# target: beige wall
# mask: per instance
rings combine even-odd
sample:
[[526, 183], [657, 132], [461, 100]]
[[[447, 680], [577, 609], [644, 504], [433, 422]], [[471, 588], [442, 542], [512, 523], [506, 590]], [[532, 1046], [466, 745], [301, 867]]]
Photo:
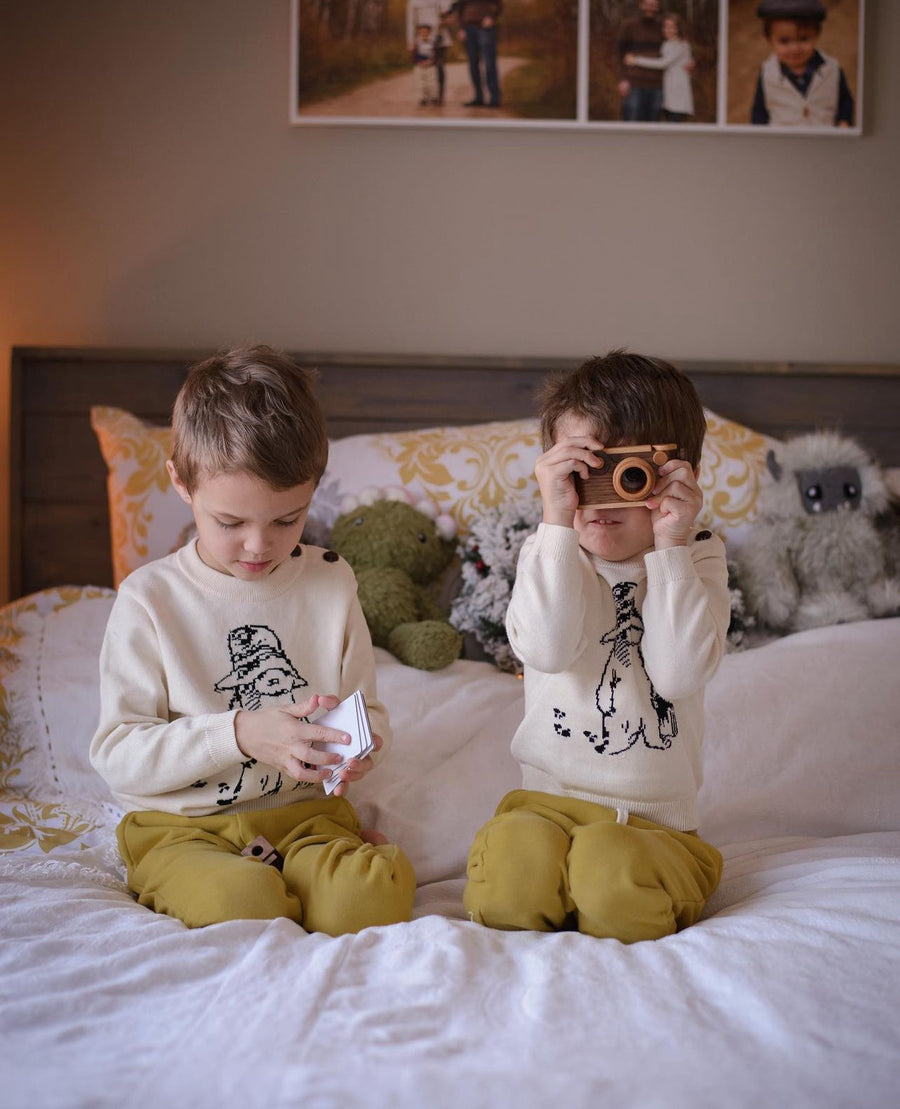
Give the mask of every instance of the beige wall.
[[[0, 131], [3, 147], [0, 181], [0, 396], [6, 397], [9, 348], [15, 344], [201, 346], [259, 339], [294, 349], [581, 356], [618, 344], [679, 358], [897, 361], [900, 354], [900, 12], [890, 0], [868, 0], [864, 137], [843, 140], [765, 135], [503, 129], [301, 128], [288, 125], [288, 0], [6, 0], [0, 7]], [[2, 412], [0, 451], [5, 455], [8, 415]]]

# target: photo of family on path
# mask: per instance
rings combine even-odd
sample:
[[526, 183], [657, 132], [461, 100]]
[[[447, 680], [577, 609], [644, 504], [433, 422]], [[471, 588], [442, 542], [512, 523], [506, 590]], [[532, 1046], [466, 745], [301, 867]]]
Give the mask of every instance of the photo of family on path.
[[761, 128], [861, 134], [861, 55], [864, 0], [576, 0], [575, 4], [552, 0], [293, 0], [292, 122], [389, 122], [486, 124], [528, 122], [560, 125], [757, 130]]
[[327, 117], [407, 118], [432, 122], [443, 120], [576, 119], [577, 7], [552, 0], [297, 0], [297, 117]]

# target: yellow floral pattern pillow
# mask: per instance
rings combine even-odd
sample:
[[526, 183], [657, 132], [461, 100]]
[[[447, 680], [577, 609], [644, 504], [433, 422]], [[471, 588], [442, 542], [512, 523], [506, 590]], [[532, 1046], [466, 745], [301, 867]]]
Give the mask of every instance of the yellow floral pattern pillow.
[[165, 464], [171, 450], [171, 428], [150, 426], [132, 414], [117, 408], [97, 406], [91, 409], [91, 423], [108, 470], [108, 489], [114, 582], [116, 586], [133, 570], [147, 562], [168, 554], [183, 544], [193, 528], [192, 512], [172, 488]]
[[727, 543], [730, 551], [738, 548], [757, 517], [760, 486], [766, 479], [766, 454], [778, 445], [776, 440], [706, 409], [707, 431], [702, 453], [699, 482], [705, 500], [699, 522], [718, 533]]
[[[510, 499], [531, 499], [538, 495], [533, 469], [541, 450], [538, 420], [521, 419], [353, 436], [331, 441], [328, 466], [313, 500], [310, 539], [318, 543], [317, 526], [326, 532], [340, 511], [342, 498], [373, 488], [402, 486], [428, 497], [455, 519], [462, 538], [477, 515]], [[190, 511], [171, 486], [165, 467], [172, 440], [168, 427], [151, 427], [130, 413], [117, 408], [94, 407], [90, 415], [107, 467], [115, 585], [142, 563], [167, 555], [182, 545], [194, 531]], [[776, 441], [707, 410], [708, 431], [703, 450], [700, 480], [705, 502], [699, 522], [720, 534], [733, 550], [738, 547], [755, 519], [760, 483], [765, 480], [765, 454]]]
[[440, 511], [453, 516], [462, 535], [476, 515], [509, 499], [522, 499], [538, 495], [533, 477], [534, 465], [540, 451], [539, 423], [534, 418], [466, 426], [454, 426], [350, 437], [331, 442], [328, 466], [314, 501], [314, 510], [329, 524], [340, 511], [340, 499], [349, 494], [356, 495], [366, 488], [401, 486], [427, 496], [437, 504]]
[[[541, 450], [539, 424], [535, 418], [473, 425], [355, 436], [332, 443], [328, 468], [314, 502], [322, 518], [331, 523], [340, 509], [340, 500], [347, 494], [357, 495], [366, 488], [400, 485], [419, 489], [455, 518], [463, 537], [478, 513], [510, 499], [527, 499], [539, 495], [533, 469]], [[699, 482], [705, 499], [699, 523], [717, 532], [735, 549], [755, 519], [760, 483], [765, 480], [765, 455], [776, 441], [706, 409], [708, 432], [704, 444]]]
[[67, 847], [83, 848], [109, 838], [102, 832], [119, 819], [104, 784], [88, 765], [88, 746], [99, 700], [97, 661], [103, 631], [114, 594], [109, 589], [70, 587], [46, 590], [0, 608], [0, 852], [46, 854]]

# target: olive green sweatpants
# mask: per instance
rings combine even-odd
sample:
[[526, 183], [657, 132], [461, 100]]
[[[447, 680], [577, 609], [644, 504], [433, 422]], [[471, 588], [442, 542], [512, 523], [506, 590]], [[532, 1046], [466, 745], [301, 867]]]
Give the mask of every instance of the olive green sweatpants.
[[692, 832], [680, 832], [632, 815], [586, 801], [519, 789], [502, 799], [494, 817], [478, 833], [470, 849], [464, 903], [473, 920], [497, 929], [550, 931], [573, 929], [600, 938], [614, 938], [626, 943], [666, 936], [695, 922], [718, 884], [722, 870], [722, 855]]
[[[141, 905], [178, 918], [192, 928], [229, 920], [289, 918], [310, 931], [337, 935], [410, 919], [416, 884], [412, 863], [396, 845], [372, 845], [360, 839], [360, 822], [352, 806], [344, 797], [302, 801], [269, 810], [187, 817], [154, 811], [137, 811], [127, 814], [118, 827], [119, 848], [127, 866], [128, 883]], [[243, 849], [261, 835], [283, 856], [282, 870], [240, 853]]]

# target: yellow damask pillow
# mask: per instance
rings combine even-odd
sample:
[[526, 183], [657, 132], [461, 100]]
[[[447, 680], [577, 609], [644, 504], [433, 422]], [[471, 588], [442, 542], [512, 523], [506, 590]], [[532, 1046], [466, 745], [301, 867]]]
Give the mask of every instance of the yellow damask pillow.
[[699, 483], [704, 495], [703, 508], [698, 522], [715, 531], [726, 541], [730, 553], [740, 546], [757, 517], [760, 487], [768, 480], [766, 457], [769, 450], [777, 448], [778, 441], [706, 409], [707, 429], [701, 460]]
[[[449, 427], [349, 437], [332, 443], [329, 464], [315, 499], [321, 517], [331, 523], [340, 510], [342, 497], [359, 494], [369, 487], [411, 486], [419, 489], [455, 518], [463, 537], [478, 514], [509, 499], [528, 499], [539, 495], [533, 469], [541, 450], [539, 424], [535, 418], [467, 426]], [[698, 523], [717, 532], [733, 550], [739, 546], [755, 518], [760, 484], [766, 480], [765, 454], [777, 441], [706, 409], [707, 423], [699, 482], [705, 499]]]
[[[539, 495], [533, 469], [541, 450], [538, 420], [521, 419], [462, 426], [448, 426], [387, 433], [357, 435], [330, 441], [329, 463], [312, 502], [310, 541], [321, 542], [314, 528], [328, 529], [340, 511], [344, 497], [364, 495], [368, 489], [401, 486], [428, 497], [455, 519], [462, 538], [477, 515], [508, 500], [530, 499]], [[107, 467], [115, 585], [139, 565], [170, 553], [182, 545], [193, 532], [192, 513], [172, 488], [165, 467], [171, 444], [170, 428], [150, 426], [132, 414], [117, 408], [93, 407], [90, 417]], [[755, 519], [760, 483], [766, 480], [765, 454], [776, 441], [707, 410], [708, 431], [703, 450], [700, 481], [705, 500], [699, 523], [716, 531], [735, 550]]]
[[452, 426], [348, 437], [330, 442], [329, 463], [312, 505], [320, 518], [330, 524], [340, 512], [342, 499], [372, 490], [400, 486], [433, 499], [441, 512], [453, 516], [462, 535], [477, 515], [510, 499], [524, 499], [538, 495], [533, 475], [535, 462], [540, 453], [539, 423], [534, 418], [463, 426]]
[[96, 406], [91, 409], [91, 425], [96, 434], [108, 472], [107, 482], [111, 532], [114, 585], [118, 586], [126, 576], [140, 565], [168, 554], [182, 545], [194, 529], [191, 509], [179, 497], [172, 486], [165, 465], [171, 449], [171, 428], [151, 426], [128, 412], [117, 408]]

